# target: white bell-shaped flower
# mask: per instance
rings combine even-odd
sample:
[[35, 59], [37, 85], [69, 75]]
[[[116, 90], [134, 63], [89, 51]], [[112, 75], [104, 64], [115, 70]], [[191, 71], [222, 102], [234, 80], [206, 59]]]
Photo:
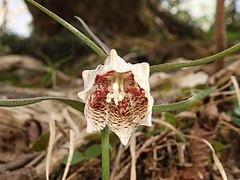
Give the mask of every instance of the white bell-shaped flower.
[[77, 95], [86, 103], [84, 112], [87, 122], [87, 132], [101, 131], [107, 125], [111, 131], [112, 131], [119, 137], [122, 144], [126, 145], [130, 139], [131, 135], [139, 125], [151, 126], [151, 118], [153, 102], [153, 98], [150, 94], [149, 79], [149, 63], [142, 63], [136, 64], [126, 63], [117, 53], [113, 48], [105, 61], [104, 65], [100, 65], [94, 70], [85, 70], [82, 74], [84, 82], [84, 90]]

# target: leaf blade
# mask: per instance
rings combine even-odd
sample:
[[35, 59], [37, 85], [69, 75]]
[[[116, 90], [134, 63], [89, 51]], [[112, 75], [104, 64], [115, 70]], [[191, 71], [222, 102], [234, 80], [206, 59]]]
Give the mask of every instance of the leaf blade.
[[165, 112], [172, 111], [184, 108], [192, 104], [192, 103], [202, 99], [213, 92], [216, 89], [214, 88], [210, 88], [208, 89], [202, 91], [202, 92], [195, 94], [190, 98], [186, 100], [179, 102], [169, 104], [155, 105], [153, 106], [152, 111], [155, 112]]
[[220, 59], [235, 52], [240, 50], [240, 43], [239, 43], [223, 51], [211, 56], [195, 60], [184, 61], [180, 62], [172, 63], [166, 63], [162, 64], [154, 65], [150, 67], [150, 72], [153, 73], [157, 72], [173, 70], [178, 69], [185, 67], [188, 67], [201, 65], [211, 63]]
[[55, 100], [59, 101], [76, 109], [81, 112], [83, 112], [85, 104], [79, 101], [74, 100], [66, 98], [61, 97], [47, 96], [43, 96], [41, 97], [28, 98], [18, 99], [5, 99], [7, 100], [0, 99], [0, 106], [3, 107], [13, 107], [29, 105], [37, 103], [48, 100]]

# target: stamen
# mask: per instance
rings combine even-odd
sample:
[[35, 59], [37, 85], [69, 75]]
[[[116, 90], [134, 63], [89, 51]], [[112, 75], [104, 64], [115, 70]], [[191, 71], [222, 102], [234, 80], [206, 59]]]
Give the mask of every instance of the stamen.
[[118, 97], [114, 97], [114, 101], [117, 106], [118, 104]]
[[113, 83], [112, 88], [113, 86], [113, 91], [118, 91], [119, 87], [118, 83], [114, 82], [116, 83]]
[[119, 100], [120, 101], [122, 101], [123, 100], [125, 95], [124, 91], [122, 91], [121, 93], [120, 91]]
[[117, 105], [118, 105], [118, 102], [123, 100], [125, 95], [124, 89], [123, 86], [123, 82], [124, 82], [122, 78], [116, 77], [116, 78], [112, 80], [111, 84], [108, 88], [109, 93], [107, 94], [106, 98], [106, 102], [109, 103], [110, 103], [113, 98], [114, 103]]

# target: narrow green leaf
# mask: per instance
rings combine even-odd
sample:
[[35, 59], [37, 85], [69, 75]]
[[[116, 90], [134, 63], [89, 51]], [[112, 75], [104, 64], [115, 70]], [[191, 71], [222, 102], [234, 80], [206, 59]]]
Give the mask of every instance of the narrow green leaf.
[[165, 121], [172, 125], [172, 126], [176, 127], [177, 120], [176, 119], [174, 115], [168, 112], [166, 112], [164, 116]]
[[236, 117], [232, 117], [232, 120], [231, 121], [234, 126], [239, 127], [240, 127], [240, 118]]
[[[72, 162], [71, 160], [71, 165], [75, 165], [78, 164], [78, 163], [83, 161], [87, 159], [86, 158], [83, 153], [79, 152], [80, 151], [75, 151], [73, 155]], [[66, 165], [67, 163], [68, 157], [64, 157], [63, 162], [62, 160], [62, 164]]]
[[175, 137], [178, 142], [186, 142], [186, 139], [183, 135], [179, 134], [175, 134]]
[[94, 51], [99, 55], [101, 59], [105, 60], [107, 56], [100, 47], [99, 48], [96, 44], [83, 34], [70, 24], [61, 18], [57, 16], [57, 15], [50, 11], [46, 8], [36, 2], [32, 0], [26, 0], [30, 3], [42, 11], [49, 16], [62, 25], [74, 34], [79, 38], [85, 43]]
[[66, 63], [71, 60], [73, 59], [73, 55], [71, 55], [66, 57], [65, 57], [59, 60], [55, 63], [55, 67], [58, 68], [65, 63]]
[[238, 104], [234, 109], [234, 113], [239, 117], [240, 117], [240, 110]]
[[219, 155], [225, 150], [225, 149], [229, 147], [229, 145], [223, 144], [221, 141], [215, 140], [212, 142], [212, 145], [218, 156]]
[[188, 67], [201, 65], [213, 62], [220, 59], [221, 58], [233, 53], [239, 50], [240, 50], [240, 43], [239, 43], [217, 54], [204, 58], [196, 60], [182, 61], [183, 62], [170, 63], [160, 64], [151, 66], [150, 70], [151, 72], [151, 73], [163, 71], [173, 70], [185, 67]]
[[23, 106], [33, 104], [44, 101], [49, 100], [56, 100], [68, 105], [76, 109], [81, 112], [85, 111], [84, 110], [84, 106], [86, 106], [82, 102], [66, 98], [58, 97], [49, 96], [45, 96], [43, 97], [28, 98], [20, 99], [0, 99], [0, 106], [5, 107], [10, 107]]
[[38, 139], [30, 145], [30, 148], [35, 151], [42, 151], [47, 149], [48, 144], [49, 140], [50, 132], [48, 132], [39, 137], [39, 139]]
[[190, 98], [184, 101], [179, 102], [175, 103], [167, 104], [158, 105], [154, 105], [152, 109], [153, 112], [163, 112], [172, 111], [185, 108], [192, 104], [193, 103], [200, 100], [204, 98], [208, 95], [212, 93], [215, 89], [216, 88], [211, 88], [207, 89], [201, 92], [194, 95]]
[[[176, 125], [177, 121], [174, 115], [168, 112], [165, 112], [164, 115], [164, 121], [170, 124], [174, 127], [176, 127]], [[164, 126], [160, 126], [160, 132], [165, 133], [170, 130], [169, 128]]]
[[44, 86], [48, 85], [48, 84], [52, 78], [53, 74], [52, 71], [51, 71], [47, 72], [47, 73], [43, 78], [43, 85], [46, 85]]
[[85, 155], [87, 159], [91, 159], [97, 157], [101, 154], [101, 147], [98, 145], [93, 145], [88, 148], [87, 149], [84, 154], [85, 154]]
[[[71, 165], [74, 165], [80, 163], [80, 162], [90, 160], [90, 159], [98, 157], [101, 153], [101, 147], [98, 145], [91, 145], [91, 146], [87, 148], [84, 152], [75, 151], [72, 159]], [[67, 161], [67, 157], [65, 157], [62, 162], [62, 163], [66, 165]]]

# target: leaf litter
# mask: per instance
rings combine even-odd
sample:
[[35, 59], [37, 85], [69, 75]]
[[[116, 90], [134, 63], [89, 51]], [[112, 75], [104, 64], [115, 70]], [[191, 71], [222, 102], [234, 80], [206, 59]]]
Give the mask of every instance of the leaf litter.
[[[194, 179], [221, 178], [226, 178], [225, 173], [227, 174], [228, 179], [237, 179], [240, 175], [240, 167], [238, 159], [239, 141], [239, 126], [234, 122], [234, 118], [238, 117], [238, 103], [239, 101], [236, 89], [238, 89], [239, 71], [237, 71], [239, 64], [239, 59], [212, 76], [208, 76], [197, 69], [180, 73], [174, 72], [166, 74], [152, 74], [151, 79], [156, 76], [155, 80], [151, 80], [151, 89], [157, 102], [176, 102], [191, 94], [192, 90], [200, 90], [207, 82], [211, 83], [211, 87], [217, 87], [217, 89], [199, 102], [188, 107], [180, 111], [178, 110], [170, 114], [164, 113], [154, 113], [153, 117], [162, 121], [164, 120], [165, 124], [160, 124], [155, 121], [151, 129], [143, 128], [139, 128], [131, 141], [130, 146], [122, 147], [112, 133], [111, 162], [112, 166], [111, 171], [111, 179], [167, 179], [183, 179], [190, 176]], [[14, 178], [19, 176], [19, 170], [27, 178], [31, 179], [43, 177], [45, 173], [45, 160], [46, 145], [40, 145], [40, 152], [35, 152], [30, 145], [35, 143], [48, 132], [48, 125], [49, 119], [54, 113], [54, 120], [60, 124], [67, 133], [70, 126], [77, 135], [75, 141], [75, 152], [72, 154], [74, 163], [70, 166], [68, 179], [88, 178], [97, 179], [101, 176], [99, 151], [100, 147], [100, 142], [97, 137], [94, 141], [89, 141], [88, 136], [85, 132], [86, 124], [82, 114], [71, 109], [60, 103], [50, 101], [15, 109], [1, 108], [0, 126], [1, 130], [1, 154], [0, 158], [1, 162], [1, 173], [0, 178], [10, 177]], [[75, 86], [82, 80], [74, 79], [71, 87], [63, 90], [55, 89], [41, 89], [34, 91], [30, 88], [17, 88], [13, 86], [0, 87], [1, 97], [8, 98], [30, 97], [42, 94], [58, 94], [61, 96], [71, 96], [78, 91]], [[63, 161], [64, 157], [67, 157], [69, 144], [68, 140], [57, 127], [56, 132], [56, 137], [51, 158], [51, 166], [49, 169], [50, 179], [54, 179], [64, 174], [64, 168], [63, 164], [67, 164], [67, 159]], [[26, 130], [26, 124], [32, 123], [33, 118], [39, 124], [28, 126], [30, 129]], [[197, 79], [202, 79], [194, 83], [194, 79], [186, 79], [186, 74], [188, 78], [192, 75]], [[30, 138], [31, 128], [35, 129], [36, 134], [32, 134]], [[157, 99], [159, 94], [164, 96], [163, 100]], [[190, 81], [185, 84], [176, 82], [181, 82], [181, 78], [185, 81]], [[219, 148], [212, 150], [212, 144], [215, 148], [217, 143]], [[231, 113], [235, 111], [235, 115]], [[65, 110], [60, 111], [61, 108]]]

